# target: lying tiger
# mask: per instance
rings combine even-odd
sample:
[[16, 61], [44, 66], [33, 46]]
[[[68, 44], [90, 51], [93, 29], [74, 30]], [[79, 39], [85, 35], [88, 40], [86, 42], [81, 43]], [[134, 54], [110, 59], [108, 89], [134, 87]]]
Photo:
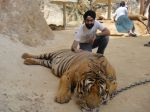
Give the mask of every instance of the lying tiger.
[[69, 102], [70, 99], [73, 94], [74, 93], [77, 98], [77, 103], [81, 108], [88, 109], [92, 109], [97, 108], [102, 104], [107, 102], [109, 98], [111, 98], [115, 92], [117, 87], [115, 70], [114, 69], [103, 55], [99, 54], [95, 54], [90, 52], [83, 51], [79, 53], [75, 53], [70, 50], [65, 49], [67, 50], [60, 50], [55, 52], [44, 54], [42, 54], [38, 56], [26, 53], [23, 54], [22, 57], [24, 59], [24, 64], [29, 65], [41, 65], [49, 68], [53, 70], [52, 71], [56, 76], [60, 77], [60, 81], [59, 88], [57, 94], [55, 98], [55, 101], [59, 103], [65, 103]]

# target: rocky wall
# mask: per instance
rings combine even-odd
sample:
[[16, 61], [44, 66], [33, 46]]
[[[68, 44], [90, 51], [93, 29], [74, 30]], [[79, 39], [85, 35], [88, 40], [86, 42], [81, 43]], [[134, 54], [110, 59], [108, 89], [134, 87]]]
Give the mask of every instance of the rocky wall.
[[48, 26], [43, 16], [43, 13], [41, 13], [39, 5], [39, 1], [35, 0], [0, 0], [0, 34], [2, 34], [6, 35], [12, 39], [12, 40], [19, 41], [26, 45], [33, 46], [39, 45], [40, 44], [44, 44], [44, 41], [47, 39], [51, 39], [53, 38], [53, 34], [51, 30]]

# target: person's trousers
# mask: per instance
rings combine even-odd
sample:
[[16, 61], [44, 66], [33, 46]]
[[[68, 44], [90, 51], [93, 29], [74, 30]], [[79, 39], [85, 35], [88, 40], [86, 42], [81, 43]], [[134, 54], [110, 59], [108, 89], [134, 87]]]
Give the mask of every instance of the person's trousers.
[[109, 36], [97, 36], [93, 43], [94, 44], [86, 43], [80, 43], [79, 45], [81, 50], [82, 49], [83, 50], [92, 52], [92, 49], [96, 48], [97, 47], [98, 47], [97, 52], [97, 53], [104, 54], [105, 48], [106, 48], [109, 41]]

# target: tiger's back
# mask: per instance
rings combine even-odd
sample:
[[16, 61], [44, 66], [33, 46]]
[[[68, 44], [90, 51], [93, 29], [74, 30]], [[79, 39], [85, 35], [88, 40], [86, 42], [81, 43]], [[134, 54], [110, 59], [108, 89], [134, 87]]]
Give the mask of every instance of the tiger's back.
[[85, 51], [78, 53], [72, 52], [71, 50], [67, 49], [66, 50], [62, 50], [55, 52], [51, 53], [52, 56], [53, 54], [51, 64], [52, 64], [51, 68], [54, 74], [60, 77], [62, 75], [63, 75], [64, 72], [70, 69], [70, 67], [74, 66], [75, 65], [79, 65], [79, 63], [81, 63], [86, 60], [86, 62], [89, 58], [93, 57], [93, 54], [89, 52], [83, 52]]

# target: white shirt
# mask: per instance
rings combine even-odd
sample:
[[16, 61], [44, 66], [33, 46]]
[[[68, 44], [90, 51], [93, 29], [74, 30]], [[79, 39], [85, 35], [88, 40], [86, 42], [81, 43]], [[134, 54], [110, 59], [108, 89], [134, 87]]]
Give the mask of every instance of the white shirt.
[[119, 7], [115, 12], [114, 16], [116, 21], [117, 21], [118, 18], [123, 15], [128, 15], [128, 12], [126, 7]]
[[86, 29], [88, 28], [84, 25], [86, 24], [82, 24], [77, 31], [76, 33], [75, 31], [75, 40], [81, 43], [88, 43], [89, 39], [94, 39], [96, 36], [96, 32], [98, 28], [101, 32], [105, 27], [99, 22], [100, 21], [95, 20], [94, 25], [91, 29]]

